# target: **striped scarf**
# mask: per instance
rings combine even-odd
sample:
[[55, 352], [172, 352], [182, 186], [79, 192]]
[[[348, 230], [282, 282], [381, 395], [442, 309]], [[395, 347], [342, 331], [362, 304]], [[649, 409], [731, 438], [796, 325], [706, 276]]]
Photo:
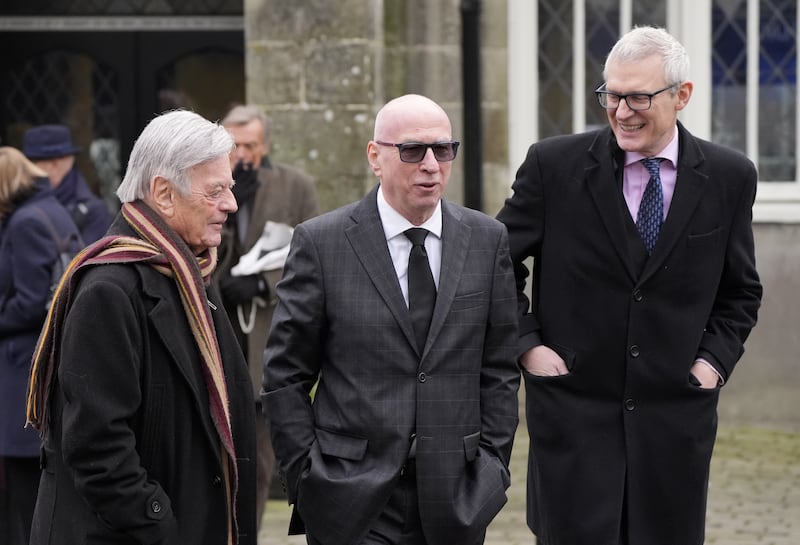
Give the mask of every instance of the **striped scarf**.
[[27, 421], [45, 437], [49, 424], [49, 403], [59, 362], [58, 349], [66, 315], [79, 277], [78, 271], [86, 267], [105, 264], [145, 262], [164, 275], [174, 279], [179, 289], [182, 305], [201, 356], [203, 373], [209, 395], [209, 411], [220, 439], [230, 518], [228, 542], [233, 544], [236, 533], [235, 502], [237, 475], [236, 459], [230, 423], [229, 402], [218, 343], [208, 304], [205, 288], [216, 265], [216, 248], [210, 248], [199, 256], [194, 256], [186, 244], [155, 212], [140, 200], [123, 204], [121, 212], [124, 218], [142, 238], [110, 235], [89, 246], [76, 256], [65, 272], [57, 288], [33, 356], [27, 402]]

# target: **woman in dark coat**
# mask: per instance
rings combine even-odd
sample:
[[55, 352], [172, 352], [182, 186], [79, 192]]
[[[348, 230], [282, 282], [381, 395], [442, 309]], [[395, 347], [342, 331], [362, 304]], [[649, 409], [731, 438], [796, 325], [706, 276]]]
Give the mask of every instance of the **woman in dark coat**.
[[53, 230], [66, 240], [71, 235], [79, 241], [78, 231], [67, 211], [54, 197], [45, 173], [13, 148], [3, 146], [0, 150], [0, 454], [3, 458], [6, 480], [6, 501], [10, 535], [0, 541], [14, 545], [28, 543], [31, 522], [39, 480], [40, 438], [35, 429], [25, 427], [25, 399], [31, 360], [39, 333], [45, 320], [47, 303], [50, 294], [53, 267], [59, 255], [58, 245], [53, 235]]

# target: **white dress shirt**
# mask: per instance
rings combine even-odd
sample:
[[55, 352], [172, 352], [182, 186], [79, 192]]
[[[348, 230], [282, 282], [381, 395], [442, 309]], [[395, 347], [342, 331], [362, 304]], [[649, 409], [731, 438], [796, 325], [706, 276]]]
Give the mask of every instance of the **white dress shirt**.
[[407, 229], [415, 227], [423, 228], [429, 231], [429, 235], [425, 238], [425, 247], [435, 284], [438, 289], [441, 264], [442, 246], [441, 234], [442, 230], [442, 221], [441, 202], [439, 202], [432, 216], [421, 225], [415, 226], [394, 209], [386, 200], [380, 186], [377, 195], [377, 205], [391, 258], [397, 275], [402, 293], [407, 306], [408, 304], [408, 261], [412, 245], [410, 240], [403, 234]]

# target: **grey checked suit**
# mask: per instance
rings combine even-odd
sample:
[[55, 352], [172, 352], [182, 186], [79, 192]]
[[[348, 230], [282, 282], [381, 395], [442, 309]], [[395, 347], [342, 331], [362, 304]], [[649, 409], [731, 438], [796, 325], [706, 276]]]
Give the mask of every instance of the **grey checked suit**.
[[[267, 348], [263, 397], [271, 417], [272, 440], [290, 501], [296, 505], [291, 532], [306, 531], [327, 545], [351, 545], [358, 542], [377, 518], [390, 495], [407, 457], [411, 434], [417, 433], [417, 488], [424, 532], [429, 545], [475, 542], [506, 501], [505, 491], [510, 482], [508, 464], [518, 417], [519, 370], [516, 363], [517, 329], [515, 285], [504, 226], [486, 215], [443, 200], [442, 262], [436, 306], [424, 351], [419, 355], [409, 313], [391, 260], [376, 203], [377, 188], [360, 201], [305, 222], [296, 228], [289, 257], [277, 292], [279, 300]], [[309, 394], [319, 375], [319, 381], [312, 404]]]

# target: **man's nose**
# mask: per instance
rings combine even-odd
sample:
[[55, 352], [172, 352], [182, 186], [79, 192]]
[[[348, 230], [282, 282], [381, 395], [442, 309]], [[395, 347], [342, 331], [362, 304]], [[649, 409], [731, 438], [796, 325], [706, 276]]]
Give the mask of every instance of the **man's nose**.
[[426, 148], [425, 153], [421, 162], [423, 167], [427, 170], [432, 171], [437, 171], [440, 167], [438, 160], [436, 159], [432, 148], [428, 147], [430, 148]]
[[621, 112], [624, 118], [625, 117], [635, 114], [635, 111], [630, 108], [626, 99], [620, 99], [619, 103], [616, 109], [616, 115], [619, 116]]
[[224, 211], [230, 213], [235, 213], [238, 209], [238, 205], [235, 197], [233, 193], [231, 188], [227, 188], [225, 191], [223, 196], [220, 201], [220, 209]]

